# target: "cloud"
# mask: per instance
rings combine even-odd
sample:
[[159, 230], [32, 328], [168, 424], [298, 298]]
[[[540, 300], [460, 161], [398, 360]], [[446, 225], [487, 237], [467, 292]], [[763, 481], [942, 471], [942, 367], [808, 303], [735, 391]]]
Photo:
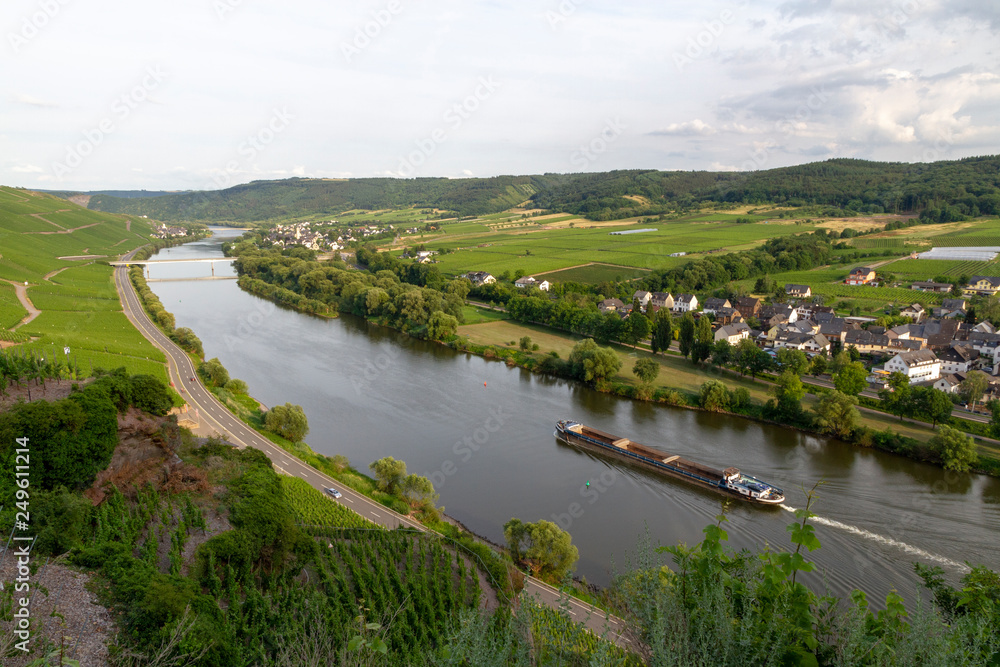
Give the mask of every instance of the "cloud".
[[21, 164], [10, 168], [10, 171], [17, 173], [44, 173], [45, 170], [41, 167], [36, 165], [26, 164]]
[[708, 136], [716, 134], [716, 130], [698, 118], [693, 120], [681, 123], [674, 123], [663, 129], [650, 132], [649, 135], [654, 136]]
[[11, 97], [12, 101], [16, 103], [21, 104], [38, 107], [57, 107], [58, 105], [40, 99], [24, 93], [14, 93]]

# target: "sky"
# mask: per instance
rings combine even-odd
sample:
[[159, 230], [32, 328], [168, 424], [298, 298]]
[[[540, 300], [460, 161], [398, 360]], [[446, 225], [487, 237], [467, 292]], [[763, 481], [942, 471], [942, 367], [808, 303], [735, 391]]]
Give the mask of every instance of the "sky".
[[0, 16], [0, 184], [42, 189], [212, 190], [260, 179], [303, 177], [451, 177], [641, 169], [682, 170], [759, 170], [842, 157], [889, 161], [922, 162], [1000, 153], [1000, 4], [992, 0], [832, 0], [659, 2], [575, 0], [379, 0], [344, 3], [314, 0], [171, 0], [167, 3], [85, 0], [5, 0]]

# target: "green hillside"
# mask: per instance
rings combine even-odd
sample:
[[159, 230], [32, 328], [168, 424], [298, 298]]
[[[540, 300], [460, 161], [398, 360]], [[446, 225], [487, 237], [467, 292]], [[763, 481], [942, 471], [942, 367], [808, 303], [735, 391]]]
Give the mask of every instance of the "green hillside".
[[[77, 364], [85, 374], [94, 366], [109, 368], [124, 366], [134, 373], [151, 373], [165, 379], [163, 354], [144, 339], [125, 317], [112, 280], [112, 268], [104, 262], [148, 242], [151, 229], [147, 221], [88, 210], [52, 195], [0, 186], [0, 341], [19, 342], [18, 349], [44, 357], [62, 356], [65, 347], [70, 348], [68, 363]], [[41, 313], [29, 322], [17, 325], [28, 313], [16, 297], [13, 284], [27, 285], [27, 297]]]
[[133, 193], [118, 193], [130, 198], [99, 194], [90, 198], [90, 209], [169, 220], [254, 222], [333, 216], [352, 209], [375, 210], [411, 207], [446, 210], [462, 216], [487, 215], [508, 209], [529, 200], [532, 207], [577, 214], [597, 221], [689, 211], [705, 204], [759, 204], [769, 202], [798, 206], [825, 207], [824, 215], [840, 216], [864, 213], [933, 212], [935, 221], [944, 222], [968, 216], [1000, 213], [1000, 155], [959, 160], [908, 164], [844, 159], [752, 172], [691, 172], [644, 170], [459, 179], [433, 178], [290, 179], [279, 181], [259, 181], [222, 190], [138, 197]]

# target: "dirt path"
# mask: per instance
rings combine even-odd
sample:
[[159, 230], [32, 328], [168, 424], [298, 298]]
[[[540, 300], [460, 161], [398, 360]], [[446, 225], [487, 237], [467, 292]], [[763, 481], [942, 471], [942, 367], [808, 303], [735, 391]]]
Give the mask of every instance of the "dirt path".
[[53, 234], [68, 234], [84, 229], [96, 226], [102, 223], [92, 223], [87, 225], [86, 225], [75, 228], [69, 229], [64, 229], [63, 231], [47, 232], [22, 232], [25, 234], [52, 235]]
[[[65, 230], [66, 228], [43, 217], [43, 214], [37, 213], [32, 213], [34, 214], [29, 214], [30, 216], [54, 226], [61, 230]], [[55, 213], [68, 212], [70, 209], [63, 209], [61, 210], [55, 211]]]
[[64, 267], [53, 271], [52, 271], [44, 275], [43, 279], [47, 281], [59, 273], [71, 267]]
[[15, 330], [24, 325], [29, 323], [41, 314], [41, 311], [35, 308], [27, 295], [27, 288], [24, 284], [4, 279], [0, 279], [14, 286], [16, 295], [22, 305], [30, 314], [23, 319], [18, 324], [11, 328], [11, 331]]

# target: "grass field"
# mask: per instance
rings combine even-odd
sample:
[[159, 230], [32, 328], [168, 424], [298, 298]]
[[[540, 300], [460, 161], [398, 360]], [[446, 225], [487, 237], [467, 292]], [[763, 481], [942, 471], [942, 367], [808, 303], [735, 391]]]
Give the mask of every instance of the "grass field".
[[4, 328], [8, 329], [16, 325], [21, 319], [27, 315], [27, 311], [23, 307], [18, 300], [13, 286], [7, 283], [0, 283], [0, 328]]
[[[662, 366], [654, 386], [696, 392], [706, 380], [721, 379], [731, 388], [745, 387], [756, 402], [765, 402], [772, 397], [769, 386], [760, 381], [755, 382], [714, 368], [694, 365], [691, 361], [675, 355], [654, 355], [643, 349], [635, 350], [625, 346], [611, 345], [622, 363], [621, 369], [613, 379], [624, 382], [636, 382], [631, 370], [638, 358], [653, 358]], [[530, 336], [533, 343], [539, 344], [539, 350], [533, 355], [539, 359], [553, 351], [557, 352], [562, 359], [567, 359], [573, 347], [582, 337], [563, 333], [544, 327], [506, 321], [459, 327], [458, 334], [468, 337], [470, 341], [482, 345], [492, 345], [514, 349], [518, 344], [510, 345], [510, 341], [517, 341], [524, 335]], [[893, 416], [861, 412], [862, 423], [874, 429], [884, 430], [887, 426], [904, 435], [923, 441], [929, 440], [935, 433], [931, 427], [901, 422]], [[803, 406], [808, 409], [818, 399], [808, 395], [803, 401]]]
[[903, 259], [881, 267], [882, 270], [893, 273], [902, 278], [915, 281], [930, 280], [935, 276], [944, 275], [952, 277], [979, 275], [995, 276], [1000, 275], [1000, 263], [994, 262], [959, 260], [909, 259]]
[[[597, 283], [615, 280], [624, 280], [638, 278], [648, 275], [648, 270], [625, 267], [607, 264], [599, 264], [595, 263], [537, 275], [542, 275], [551, 282], [564, 282]], [[666, 258], [663, 267], [670, 267], [684, 258]]]
[[[421, 241], [430, 249], [444, 249], [454, 251], [439, 256], [437, 265], [444, 274], [454, 275], [471, 270], [484, 270], [495, 274], [521, 269], [527, 274], [550, 272], [594, 262], [636, 269], [662, 268], [671, 264], [670, 254], [680, 252], [691, 254], [721, 250], [740, 250], [753, 247], [768, 239], [813, 230], [811, 225], [777, 224], [735, 224], [733, 215], [715, 214], [706, 216], [704, 222], [678, 221], [609, 226], [595, 224], [558, 228], [547, 228], [539, 222], [524, 221], [508, 231], [483, 230], [482, 222], [443, 224], [441, 234], [426, 237]], [[630, 228], [656, 228], [654, 232], [630, 235], [611, 235], [611, 231], [624, 231]], [[675, 258], [687, 262], [691, 257]]]
[[[124, 217], [90, 211], [63, 200], [41, 194], [0, 187], [0, 278], [29, 282], [28, 297], [42, 314], [16, 332], [33, 339], [18, 346], [43, 356], [63, 355], [66, 347], [70, 349], [68, 361], [87, 373], [95, 366], [110, 368], [124, 366], [132, 373], [149, 373], [166, 380], [165, 357], [130, 324], [122, 311], [112, 279], [112, 268], [106, 264], [83, 260], [59, 260], [60, 256], [93, 255], [115, 256], [143, 244], [150, 231], [149, 224], [140, 219], [129, 222]], [[16, 324], [26, 313], [14, 296], [12, 286], [0, 282], [0, 327]]]
[[479, 306], [465, 305], [462, 310], [464, 317], [464, 324], [476, 324], [504, 320], [508, 318], [507, 313]]

